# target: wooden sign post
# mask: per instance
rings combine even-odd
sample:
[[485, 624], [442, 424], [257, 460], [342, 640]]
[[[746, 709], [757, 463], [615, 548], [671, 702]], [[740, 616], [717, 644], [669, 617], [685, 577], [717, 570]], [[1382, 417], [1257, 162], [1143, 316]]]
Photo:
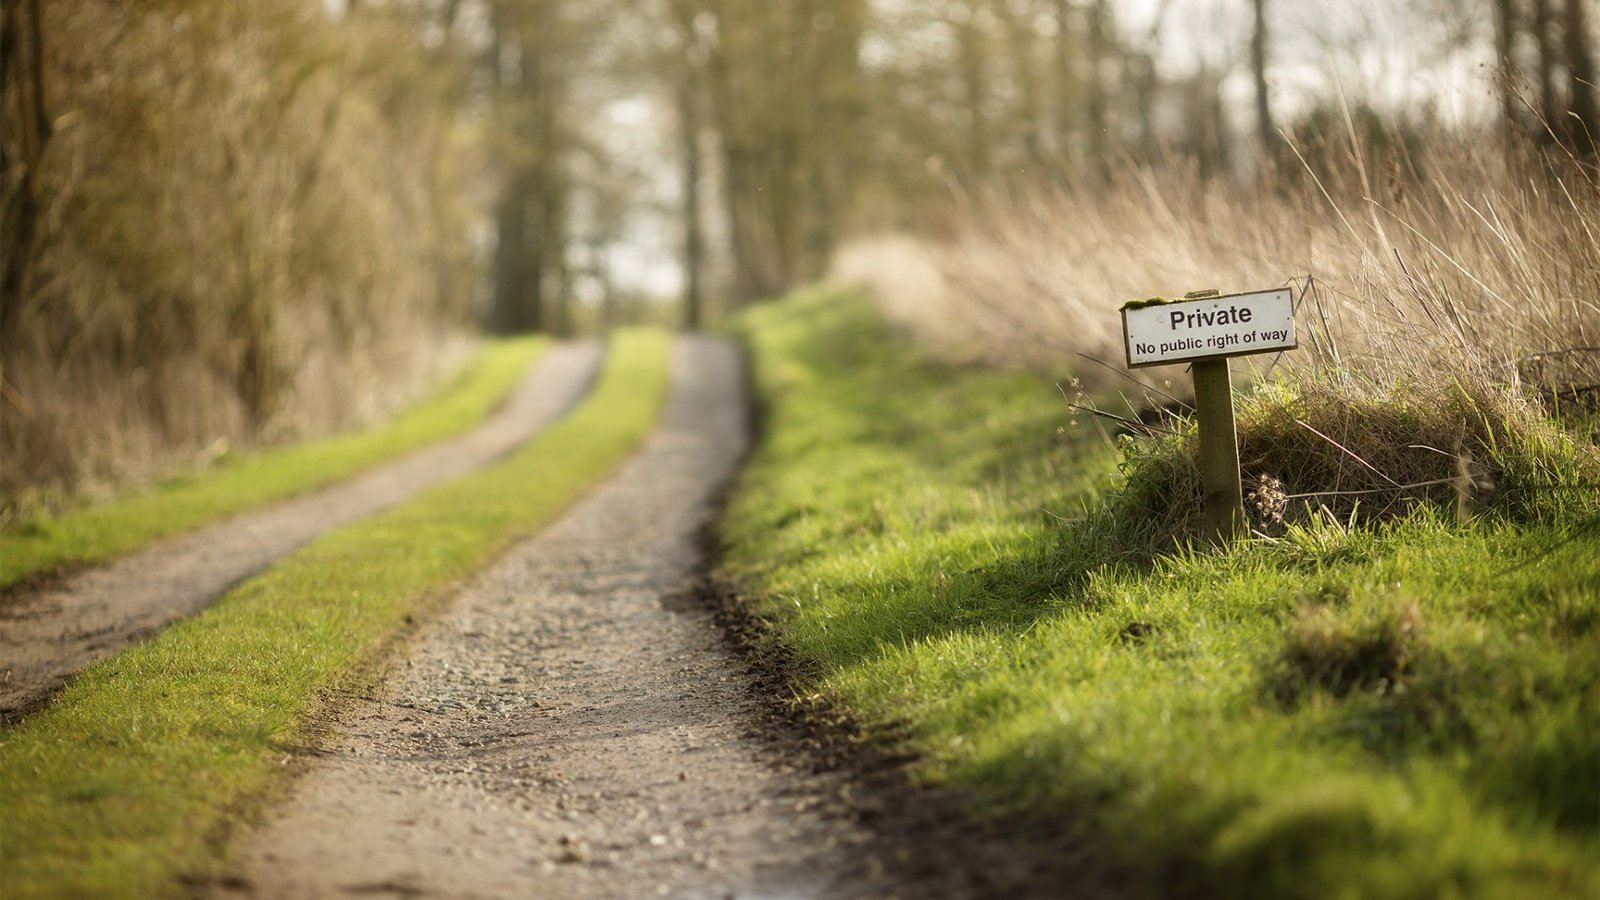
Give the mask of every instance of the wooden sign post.
[[1207, 536], [1221, 544], [1245, 532], [1240, 466], [1228, 361], [1230, 357], [1294, 349], [1297, 345], [1291, 290], [1279, 290], [1221, 296], [1217, 291], [1193, 292], [1180, 301], [1156, 299], [1127, 303], [1122, 309], [1128, 367], [1135, 368], [1191, 361], [1199, 430], [1199, 464], [1204, 492], [1204, 519]]

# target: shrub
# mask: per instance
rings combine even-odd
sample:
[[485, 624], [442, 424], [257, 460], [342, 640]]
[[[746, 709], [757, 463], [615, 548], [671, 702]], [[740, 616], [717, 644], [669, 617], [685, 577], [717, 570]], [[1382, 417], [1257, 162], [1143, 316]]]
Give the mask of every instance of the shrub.
[[[71, 1], [43, 4], [43, 69], [53, 130], [29, 176], [38, 206], [25, 291], [3, 299], [0, 498], [24, 489], [58, 491], [149, 476], [188, 463], [220, 438], [235, 446], [323, 432], [370, 418], [413, 395], [452, 353], [472, 313], [472, 257], [460, 201], [470, 163], [452, 107], [462, 76], [446, 52], [427, 52], [411, 5], [385, 5], [338, 16], [322, 4], [277, 0], [247, 3]], [[21, 82], [7, 78], [3, 98], [8, 124], [20, 101]], [[23, 187], [11, 165], [2, 184], [9, 212]], [[18, 131], [0, 131], [6, 160], [22, 159]]]

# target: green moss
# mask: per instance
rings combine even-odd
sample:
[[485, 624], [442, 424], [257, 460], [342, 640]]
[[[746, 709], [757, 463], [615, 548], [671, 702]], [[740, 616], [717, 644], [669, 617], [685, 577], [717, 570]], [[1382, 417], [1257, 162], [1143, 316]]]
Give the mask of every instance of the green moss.
[[1156, 306], [1179, 302], [1183, 302], [1178, 300], [1172, 300], [1158, 296], [1140, 300], [1139, 299], [1127, 301], [1120, 309], [1124, 311], [1136, 310]]

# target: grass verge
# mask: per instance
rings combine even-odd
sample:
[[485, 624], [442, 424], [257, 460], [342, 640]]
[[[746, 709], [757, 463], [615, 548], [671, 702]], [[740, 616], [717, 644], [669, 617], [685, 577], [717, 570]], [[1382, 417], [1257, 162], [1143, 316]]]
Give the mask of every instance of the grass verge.
[[84, 671], [49, 707], [0, 736], [0, 790], [7, 812], [0, 824], [0, 867], [7, 896], [142, 897], [176, 892], [176, 876], [206, 871], [216, 852], [207, 840], [224, 821], [224, 811], [260, 795], [317, 698], [369, 659], [409, 616], [520, 537], [542, 526], [636, 446], [654, 424], [665, 392], [668, 337], [653, 330], [616, 334], [600, 383], [578, 409], [501, 463], [433, 489], [371, 519], [327, 534], [236, 589], [204, 613], [171, 627], [147, 643]]
[[1086, 430], [1057, 431], [1068, 415], [1057, 393], [1027, 378], [935, 365], [890, 338], [863, 303], [815, 293], [751, 312], [742, 319], [766, 413], [766, 439], [741, 479], [723, 523], [724, 571], [774, 619], [781, 638], [815, 673], [811, 686], [922, 757], [919, 777], [967, 789], [981, 813], [1077, 833], [1136, 890], [1164, 896], [1359, 897], [1590, 897], [1600, 888], [1600, 535], [1600, 490], [1460, 524], [1453, 509], [1425, 503], [1364, 529], [1326, 518], [1288, 524], [1280, 538], [1245, 542], [1227, 551], [1154, 552], [1148, 535], [1129, 531], [1116, 454]]
[[376, 429], [222, 460], [217, 466], [182, 475], [158, 486], [54, 516], [45, 515], [10, 524], [0, 535], [0, 588], [67, 564], [81, 564], [104, 559], [258, 505], [313, 490], [377, 463], [470, 428], [503, 400], [546, 344], [540, 338], [499, 341], [488, 344], [464, 371], [427, 399]]

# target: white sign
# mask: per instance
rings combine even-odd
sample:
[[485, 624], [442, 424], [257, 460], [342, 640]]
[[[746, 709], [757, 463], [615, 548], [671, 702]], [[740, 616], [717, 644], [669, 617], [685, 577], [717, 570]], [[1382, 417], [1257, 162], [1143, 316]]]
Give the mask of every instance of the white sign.
[[1170, 302], [1136, 302], [1122, 307], [1128, 367], [1159, 365], [1195, 359], [1237, 356], [1294, 349], [1297, 345], [1293, 314], [1292, 291], [1284, 289]]

